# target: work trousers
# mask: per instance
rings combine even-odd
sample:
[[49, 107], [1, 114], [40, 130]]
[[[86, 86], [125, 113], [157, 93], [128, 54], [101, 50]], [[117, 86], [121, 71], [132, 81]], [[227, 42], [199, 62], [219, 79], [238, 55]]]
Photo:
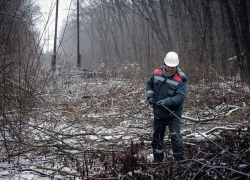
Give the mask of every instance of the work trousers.
[[159, 161], [163, 161], [164, 157], [164, 139], [166, 128], [167, 125], [169, 128], [171, 138], [171, 142], [173, 153], [175, 160], [185, 160], [184, 147], [183, 141], [180, 133], [181, 125], [181, 124], [180, 120], [176, 117], [169, 119], [154, 119], [154, 130], [152, 144], [154, 159], [154, 160]]

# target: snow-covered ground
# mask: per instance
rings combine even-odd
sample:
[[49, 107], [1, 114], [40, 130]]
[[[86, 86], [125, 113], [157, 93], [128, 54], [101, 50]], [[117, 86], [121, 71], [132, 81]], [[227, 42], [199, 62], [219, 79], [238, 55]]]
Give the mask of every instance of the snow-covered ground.
[[[31, 111], [27, 111], [26, 116], [18, 119], [18, 115], [12, 112], [8, 114], [8, 120], [13, 122], [6, 125], [5, 129], [1, 129], [0, 142], [1, 151], [0, 160], [0, 179], [77, 179], [98, 177], [120, 179], [132, 177], [135, 173], [146, 177], [142, 164], [152, 163], [153, 158], [150, 145], [153, 128], [153, 118], [152, 109], [147, 103], [145, 96], [145, 81], [122, 79], [108, 79], [99, 77], [87, 78], [83, 73], [73, 72], [58, 76], [45, 88], [45, 92], [36, 96], [36, 105]], [[192, 130], [192, 127], [202, 132], [204, 136], [217, 140], [222, 130], [237, 131], [241, 127], [241, 132], [247, 132], [247, 126], [249, 122], [249, 97], [243, 96], [234, 91], [232, 96], [238, 96], [224, 101], [226, 95], [232, 93], [227, 83], [215, 89], [208, 87], [190, 86], [188, 96], [185, 103], [185, 109], [183, 115], [183, 120], [188, 126], [183, 125], [182, 131], [184, 140], [189, 145], [196, 142], [205, 142], [204, 138]], [[171, 160], [172, 154], [168, 134], [165, 138], [166, 145], [165, 153]], [[233, 113], [237, 113], [238, 121], [234, 120]], [[151, 178], [150, 171], [146, 171], [147, 177]], [[244, 92], [249, 94], [249, 89], [245, 88]], [[211, 94], [215, 100], [211, 102]], [[154, 170], [151, 174], [157, 173]]]

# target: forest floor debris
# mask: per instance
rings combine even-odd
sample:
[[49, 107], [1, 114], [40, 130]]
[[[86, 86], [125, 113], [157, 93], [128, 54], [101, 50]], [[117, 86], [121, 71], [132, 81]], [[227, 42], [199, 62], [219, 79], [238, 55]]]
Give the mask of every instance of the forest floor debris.
[[[23, 178], [30, 179], [142, 179], [217, 179], [250, 178], [250, 167], [236, 159], [212, 144], [199, 138], [189, 127], [183, 125], [182, 132], [185, 144], [187, 161], [175, 162], [172, 155], [171, 144], [167, 134], [165, 138], [166, 145], [165, 150], [166, 157], [162, 163], [153, 163], [151, 144], [151, 138], [153, 130], [153, 119], [152, 108], [148, 106], [145, 97], [145, 79], [133, 80], [110, 79], [108, 80], [97, 78], [84, 79], [77, 75], [63, 76], [59, 77], [47, 88], [45, 93], [37, 97], [37, 107], [27, 112], [26, 116], [19, 121], [15, 120], [15, 111], [8, 114], [13, 123], [6, 124], [4, 131], [1, 135], [0, 179], [8, 178], [15, 179]], [[188, 124], [208, 137], [213, 137], [213, 140], [227, 150], [250, 163], [250, 103], [250, 93], [240, 89], [236, 92], [226, 87], [211, 88], [206, 85], [199, 87], [190, 85], [185, 104], [183, 119]], [[20, 139], [13, 138], [20, 127]]]

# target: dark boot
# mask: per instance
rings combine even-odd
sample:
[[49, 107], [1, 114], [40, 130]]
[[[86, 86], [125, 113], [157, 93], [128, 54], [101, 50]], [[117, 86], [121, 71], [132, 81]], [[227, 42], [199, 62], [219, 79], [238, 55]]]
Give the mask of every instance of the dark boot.
[[163, 150], [155, 149], [153, 149], [154, 162], [162, 162], [164, 158], [164, 155]]
[[185, 156], [183, 152], [179, 153], [174, 153], [175, 162], [176, 161], [183, 160], [185, 160]]

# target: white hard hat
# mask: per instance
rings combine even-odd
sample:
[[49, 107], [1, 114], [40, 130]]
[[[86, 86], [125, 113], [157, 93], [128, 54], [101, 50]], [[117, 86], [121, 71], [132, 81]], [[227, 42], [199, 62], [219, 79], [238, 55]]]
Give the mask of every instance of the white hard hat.
[[179, 63], [179, 61], [178, 54], [172, 51], [173, 52], [168, 52], [165, 58], [164, 59], [165, 66], [166, 65], [170, 67], [176, 67]]

